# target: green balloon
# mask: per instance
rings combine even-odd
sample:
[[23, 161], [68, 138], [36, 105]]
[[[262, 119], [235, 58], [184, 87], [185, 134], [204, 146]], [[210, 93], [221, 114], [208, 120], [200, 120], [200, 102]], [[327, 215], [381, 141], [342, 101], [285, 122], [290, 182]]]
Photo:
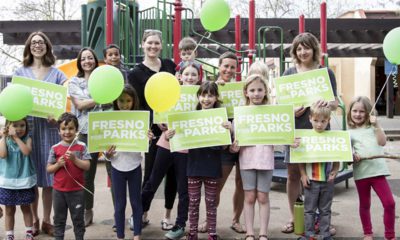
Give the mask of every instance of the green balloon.
[[206, 30], [211, 32], [220, 30], [220, 29], [224, 28], [229, 21], [230, 17], [230, 10], [229, 6], [225, 0], [207, 0], [203, 6], [200, 13], [200, 19], [201, 23]]
[[32, 111], [33, 105], [33, 96], [31, 93], [30, 88], [19, 84], [11, 84], [4, 89], [0, 94], [0, 111], [5, 118], [10, 121], [17, 121], [22, 119], [28, 115]]
[[400, 63], [400, 27], [399, 27], [392, 29], [385, 37], [383, 43], [383, 51], [385, 56], [387, 60], [393, 64], [399, 65]]
[[95, 69], [91, 74], [88, 81], [88, 89], [91, 96], [93, 100], [97, 103], [101, 104], [110, 103], [119, 97], [122, 92], [124, 85], [124, 79], [122, 74], [119, 69], [113, 66], [108, 65], [104, 65]]

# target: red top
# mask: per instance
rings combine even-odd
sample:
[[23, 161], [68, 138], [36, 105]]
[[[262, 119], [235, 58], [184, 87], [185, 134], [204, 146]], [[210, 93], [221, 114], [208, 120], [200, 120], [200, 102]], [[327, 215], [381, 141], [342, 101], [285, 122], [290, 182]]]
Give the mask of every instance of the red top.
[[[53, 188], [59, 191], [68, 192], [81, 190], [82, 188], [79, 184], [83, 185], [84, 183], [84, 171], [78, 167], [69, 160], [65, 159], [66, 164], [54, 173], [54, 177]], [[60, 157], [64, 155], [69, 147], [69, 146], [62, 142], [52, 146], [49, 155], [48, 162], [53, 164], [60, 159]], [[72, 146], [69, 150], [74, 153], [76, 157], [82, 160], [89, 160], [91, 159], [90, 155], [87, 151], [85, 143], [79, 141]], [[74, 179], [79, 183], [77, 184]]]

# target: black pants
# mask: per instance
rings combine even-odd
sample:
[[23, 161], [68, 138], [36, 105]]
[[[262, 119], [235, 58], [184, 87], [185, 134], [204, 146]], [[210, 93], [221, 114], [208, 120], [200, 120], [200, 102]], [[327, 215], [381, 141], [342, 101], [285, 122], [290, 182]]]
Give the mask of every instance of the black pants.
[[[164, 192], [165, 202], [164, 208], [168, 209], [172, 209], [173, 207], [176, 196], [177, 190], [177, 184], [175, 176], [175, 170], [173, 167], [169, 167], [166, 175]], [[157, 152], [158, 147], [156, 144], [159, 138], [158, 136], [157, 138], [152, 140], [150, 144], [148, 153], [145, 153], [145, 167], [143, 180], [142, 187], [143, 188], [149, 179], [152, 172], [153, 167]]]
[[64, 192], [53, 189], [53, 203], [54, 215], [53, 219], [54, 223], [54, 236], [56, 240], [63, 240], [64, 238], [65, 229], [68, 212], [68, 208], [70, 213], [74, 228], [75, 240], [83, 240], [85, 231], [84, 214], [84, 190], [75, 191], [71, 192]]
[[171, 153], [170, 150], [160, 147], [158, 148], [152, 172], [149, 179], [145, 185], [142, 190], [142, 198], [143, 212], [149, 211], [151, 203], [158, 188], [167, 172], [169, 168], [174, 168], [176, 174], [175, 175], [179, 197], [178, 210], [176, 224], [184, 228], [188, 217], [188, 196], [187, 177], [186, 173], [187, 159], [187, 154], [176, 152]]

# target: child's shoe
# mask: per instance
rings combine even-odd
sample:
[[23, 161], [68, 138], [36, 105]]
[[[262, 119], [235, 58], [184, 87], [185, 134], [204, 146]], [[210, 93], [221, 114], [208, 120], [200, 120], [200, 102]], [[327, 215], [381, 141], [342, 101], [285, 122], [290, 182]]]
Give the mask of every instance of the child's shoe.
[[34, 240], [34, 238], [31, 232], [27, 232], [25, 238], [25, 240]]
[[8, 236], [7, 234], [5, 240], [14, 240], [15, 239], [13, 234], [9, 234]]
[[177, 225], [175, 225], [172, 229], [165, 234], [165, 237], [169, 239], [174, 240], [182, 238], [185, 234], [185, 228]]
[[209, 234], [208, 236], [208, 240], [218, 240], [219, 239], [217, 234], [212, 234], [214, 235]]
[[186, 240], [198, 240], [198, 235], [196, 234], [191, 234], [189, 233], [186, 238]]

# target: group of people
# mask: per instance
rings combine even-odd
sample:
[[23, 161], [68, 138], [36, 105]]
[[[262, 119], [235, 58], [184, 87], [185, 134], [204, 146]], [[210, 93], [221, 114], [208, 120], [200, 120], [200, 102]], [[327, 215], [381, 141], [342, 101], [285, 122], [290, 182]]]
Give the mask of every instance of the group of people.
[[[26, 230], [26, 240], [31, 240], [41, 231], [58, 239], [64, 239], [67, 212], [70, 211], [76, 239], [84, 239], [85, 228], [94, 221], [94, 184], [99, 153], [89, 154], [86, 147], [88, 136], [88, 114], [95, 111], [144, 110], [152, 112], [144, 96], [144, 87], [150, 77], [159, 72], [175, 73], [182, 85], [199, 85], [197, 110], [217, 108], [221, 106], [218, 86], [230, 82], [235, 76], [238, 60], [234, 53], [226, 52], [219, 57], [219, 73], [216, 82], [204, 79], [201, 65], [195, 61], [197, 43], [191, 38], [184, 38], [179, 45], [181, 63], [177, 65], [171, 60], [159, 58], [162, 47], [161, 31], [155, 30], [145, 30], [141, 44], [144, 54], [144, 60], [129, 71], [123, 68], [120, 49], [115, 45], [108, 46], [104, 51], [104, 62], [121, 70], [126, 83], [121, 94], [113, 103], [99, 105], [92, 99], [88, 90], [88, 79], [99, 63], [95, 52], [89, 48], [82, 48], [77, 57], [78, 74], [69, 81], [68, 90], [73, 106], [73, 113], [64, 113], [57, 119], [50, 115], [47, 119], [32, 117], [7, 123], [5, 128], [1, 130], [0, 151], [0, 204], [5, 206], [5, 227], [7, 240], [14, 240], [14, 217], [17, 205], [21, 206]], [[186, 239], [197, 240], [199, 232], [207, 232], [209, 240], [218, 239], [217, 210], [220, 200], [220, 194], [231, 171], [235, 167], [235, 190], [233, 196], [233, 212], [231, 228], [238, 233], [245, 234], [245, 240], [267, 240], [270, 215], [269, 194], [274, 166], [274, 147], [270, 145], [240, 146], [234, 138], [234, 118], [221, 125], [231, 132], [233, 144], [229, 146], [206, 147], [175, 152], [170, 151], [169, 140], [174, 137], [176, 131], [165, 124], [152, 124], [148, 136], [150, 143], [149, 151], [144, 156], [144, 176], [142, 177], [142, 153], [121, 152], [114, 146], [109, 146], [108, 150], [100, 154], [106, 161], [107, 173], [111, 180], [111, 190], [114, 207], [114, 228], [118, 239], [125, 239], [125, 210], [128, 190], [132, 213], [130, 221], [134, 239], [140, 239], [144, 227], [149, 223], [148, 214], [156, 192], [165, 176], [165, 214], [161, 222], [161, 228], [166, 231], [165, 237], [169, 239], [179, 239], [185, 236], [186, 221], [190, 222]], [[370, 211], [371, 188], [376, 191], [384, 207], [385, 239], [394, 239], [395, 203], [386, 178], [389, 172], [384, 159], [362, 160], [364, 156], [383, 153], [386, 137], [372, 113], [372, 104], [367, 97], [356, 97], [350, 105], [347, 118], [354, 150], [354, 175], [360, 203], [359, 213], [364, 232], [364, 240], [373, 239]], [[305, 228], [304, 239], [316, 237], [315, 221], [317, 210], [319, 215], [319, 234], [325, 239], [331, 239], [334, 230], [331, 226], [331, 208], [333, 196], [333, 181], [338, 172], [338, 163], [316, 163], [298, 164], [290, 163], [289, 149], [298, 147], [302, 139], [296, 139], [293, 145], [287, 147], [285, 159], [288, 169], [287, 193], [290, 217], [288, 223], [283, 226], [282, 232], [289, 233], [294, 231], [294, 204], [304, 188]], [[50, 40], [42, 32], [33, 32], [25, 43], [23, 66], [16, 71], [16, 75], [62, 85], [67, 80], [64, 74], [52, 66], [55, 61]], [[295, 65], [284, 72], [284, 76], [321, 68], [319, 42], [311, 33], [302, 33], [295, 38], [290, 52]], [[328, 131], [331, 111], [335, 110], [338, 104], [337, 100], [329, 102], [320, 99], [310, 107], [295, 108], [295, 129], [313, 129], [318, 132]], [[261, 105], [272, 104], [268, 79], [268, 68], [263, 62], [255, 62], [250, 67], [243, 90], [247, 105]], [[199, 222], [199, 207], [203, 183], [205, 187], [206, 220]], [[38, 209], [38, 187], [42, 187], [43, 219], [40, 229]], [[254, 232], [255, 202], [259, 203], [259, 233]], [[176, 195], [178, 194], [177, 216], [175, 222], [170, 218]], [[333, 91], [336, 97], [336, 81], [332, 71], [328, 70]], [[53, 226], [50, 219], [52, 206], [54, 210]], [[245, 226], [239, 222], [243, 210]]]

